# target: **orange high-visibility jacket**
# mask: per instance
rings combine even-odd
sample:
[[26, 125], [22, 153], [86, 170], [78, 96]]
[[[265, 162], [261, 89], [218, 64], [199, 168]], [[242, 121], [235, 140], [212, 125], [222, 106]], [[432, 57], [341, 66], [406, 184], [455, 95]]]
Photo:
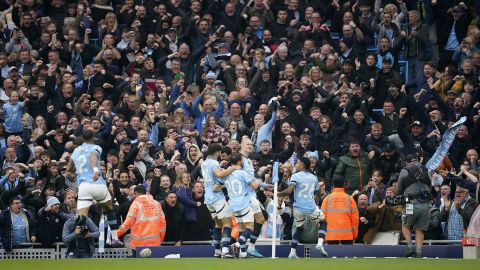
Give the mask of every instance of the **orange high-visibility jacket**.
[[130, 208], [126, 219], [117, 231], [117, 236], [119, 237], [126, 233], [127, 229], [131, 229], [131, 247], [135, 248], [138, 246], [159, 246], [165, 237], [166, 224], [166, 220], [162, 209], [160, 203], [153, 199], [152, 195], [139, 195], [133, 202]]
[[345, 192], [344, 188], [334, 188], [331, 194], [326, 197], [323, 201], [321, 208], [325, 216], [327, 224], [326, 241], [344, 240], [352, 240], [358, 237], [359, 215], [355, 200]]

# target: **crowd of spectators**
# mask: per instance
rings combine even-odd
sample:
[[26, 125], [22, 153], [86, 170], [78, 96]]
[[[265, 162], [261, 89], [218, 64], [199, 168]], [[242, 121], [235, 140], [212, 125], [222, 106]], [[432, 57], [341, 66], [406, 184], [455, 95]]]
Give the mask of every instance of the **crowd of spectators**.
[[[66, 173], [65, 168], [73, 151], [81, 142], [82, 130], [93, 129], [96, 133], [96, 143], [102, 147], [102, 175], [107, 181], [121, 225], [135, 196], [133, 188], [143, 184], [154, 199], [160, 202], [167, 221], [165, 240], [179, 245], [188, 240], [209, 240], [213, 222], [203, 202], [204, 187], [200, 168], [208, 145], [215, 142], [224, 145], [220, 158], [228, 164], [230, 153], [239, 151], [242, 136], [253, 139], [255, 151], [251, 156], [257, 178], [271, 182], [273, 161], [280, 161], [280, 189], [286, 187], [294, 169], [292, 165], [299, 156], [307, 156], [319, 181], [318, 204], [330, 193], [334, 177], [344, 179], [345, 191], [358, 202], [360, 227], [356, 242], [371, 243], [377, 232], [400, 230], [401, 209], [385, 203], [386, 198], [395, 196], [396, 184], [407, 155], [413, 154], [424, 164], [433, 155], [447, 129], [464, 115], [467, 119], [458, 132], [442, 165], [429, 173], [432, 183], [431, 226], [425, 235], [434, 239], [459, 240], [480, 200], [479, 180], [480, 164], [480, 33], [477, 2], [469, 0], [314, 0], [134, 0], [0, 0], [0, 166], [0, 236], [3, 247], [8, 250], [18, 243], [39, 242], [45, 245], [75, 237], [64, 223], [71, 224], [75, 214], [77, 187], [75, 176]], [[291, 197], [280, 197], [279, 202], [279, 238], [291, 239], [292, 218]], [[271, 215], [272, 191], [258, 190], [258, 197]], [[92, 205], [89, 227], [99, 223], [100, 211]], [[271, 224], [267, 220], [262, 236], [271, 236]]]

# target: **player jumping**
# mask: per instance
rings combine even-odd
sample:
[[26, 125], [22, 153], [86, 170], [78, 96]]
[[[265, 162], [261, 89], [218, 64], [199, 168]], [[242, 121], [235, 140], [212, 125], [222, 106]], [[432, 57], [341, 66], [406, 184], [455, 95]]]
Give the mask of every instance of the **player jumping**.
[[324, 238], [325, 240], [326, 226], [325, 217], [322, 211], [320, 210], [315, 201], [314, 196], [319, 187], [317, 178], [308, 171], [310, 168], [310, 160], [305, 157], [300, 157], [295, 164], [296, 173], [292, 175], [288, 188], [278, 193], [278, 196], [284, 196], [289, 195], [294, 191], [294, 196], [293, 213], [296, 224], [296, 230], [292, 238], [291, 245], [291, 250], [288, 258], [298, 258], [296, 251], [303, 230], [303, 226], [307, 218], [314, 220], [319, 220], [319, 227], [318, 242], [315, 248], [325, 257], [328, 255], [323, 246]]
[[76, 173], [76, 176], [78, 184], [78, 199], [77, 208], [78, 218], [85, 220], [87, 219], [89, 212], [89, 208], [93, 203], [93, 199], [100, 203], [106, 215], [108, 223], [112, 231], [112, 246], [123, 246], [122, 242], [118, 240], [116, 231], [118, 228], [116, 216], [113, 207], [112, 199], [107, 187], [106, 182], [100, 174], [100, 158], [102, 151], [101, 147], [95, 144], [95, 133], [91, 130], [84, 130], [82, 137], [84, 143], [75, 149], [67, 166], [67, 171], [71, 173]]

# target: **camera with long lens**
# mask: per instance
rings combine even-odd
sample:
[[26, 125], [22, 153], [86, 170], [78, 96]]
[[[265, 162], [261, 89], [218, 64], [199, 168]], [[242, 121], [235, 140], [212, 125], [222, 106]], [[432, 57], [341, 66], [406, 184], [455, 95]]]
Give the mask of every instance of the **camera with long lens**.
[[402, 195], [396, 195], [398, 196], [390, 197], [386, 197], [385, 200], [385, 204], [389, 206], [393, 206], [404, 205], [405, 203], [405, 197]]

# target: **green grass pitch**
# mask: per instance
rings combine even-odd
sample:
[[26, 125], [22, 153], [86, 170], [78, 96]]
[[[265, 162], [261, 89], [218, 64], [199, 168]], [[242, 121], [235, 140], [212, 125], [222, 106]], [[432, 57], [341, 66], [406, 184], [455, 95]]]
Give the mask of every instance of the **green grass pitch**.
[[130, 270], [165, 269], [169, 270], [182, 269], [234, 270], [286, 270], [321, 269], [334, 270], [339, 269], [364, 270], [411, 270], [415, 269], [428, 270], [451, 270], [456, 269], [469, 270], [480, 269], [480, 260], [467, 260], [427, 259], [408, 259], [404, 258], [392, 259], [385, 259], [381, 258], [373, 259], [277, 259], [248, 259], [242, 260], [234, 259], [230, 260], [222, 259], [191, 259], [183, 258], [181, 259], [90, 259], [68, 260], [4, 260], [0, 261], [0, 269], [11, 270], [17, 269], [26, 270], [32, 269], [37, 270], [55, 270], [59, 269], [68, 270]]

